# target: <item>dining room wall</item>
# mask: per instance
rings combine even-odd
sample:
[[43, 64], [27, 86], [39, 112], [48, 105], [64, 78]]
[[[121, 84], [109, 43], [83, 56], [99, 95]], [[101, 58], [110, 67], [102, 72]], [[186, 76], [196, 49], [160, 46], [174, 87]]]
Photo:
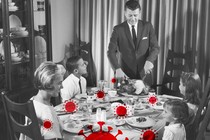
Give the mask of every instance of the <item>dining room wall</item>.
[[65, 46], [71, 44], [69, 43], [73, 43], [74, 39], [73, 35], [74, 29], [74, 0], [51, 0], [51, 16], [52, 34], [52, 52], [53, 60], [54, 62], [58, 62], [62, 60], [64, 57]]

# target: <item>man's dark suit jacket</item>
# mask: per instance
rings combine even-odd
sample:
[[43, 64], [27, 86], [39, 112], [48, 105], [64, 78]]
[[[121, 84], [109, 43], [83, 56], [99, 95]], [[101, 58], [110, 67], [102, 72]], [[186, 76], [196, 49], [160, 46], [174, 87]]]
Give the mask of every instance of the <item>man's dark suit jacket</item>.
[[156, 59], [159, 52], [160, 47], [159, 47], [155, 33], [155, 32], [151, 23], [142, 21], [143, 20], [139, 20], [138, 22], [137, 33], [137, 47], [135, 48], [131, 34], [127, 21], [124, 22], [114, 27], [112, 35], [110, 39], [110, 41], [107, 53], [108, 57], [113, 69], [116, 70], [117, 68], [121, 68], [125, 74], [129, 77], [133, 79], [139, 79], [141, 78], [140, 73], [142, 73], [146, 60], [147, 60], [153, 63]]

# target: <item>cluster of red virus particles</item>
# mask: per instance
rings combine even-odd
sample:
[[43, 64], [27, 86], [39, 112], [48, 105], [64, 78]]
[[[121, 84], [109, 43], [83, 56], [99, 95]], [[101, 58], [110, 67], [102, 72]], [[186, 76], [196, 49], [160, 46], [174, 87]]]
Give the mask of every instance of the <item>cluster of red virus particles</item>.
[[[118, 132], [115, 136], [110, 133], [110, 132], [113, 128], [109, 126], [108, 127], [108, 132], [104, 132], [102, 129], [102, 126], [106, 123], [104, 122], [98, 122], [99, 126], [100, 126], [100, 130], [97, 132], [93, 132], [93, 125], [89, 125], [88, 128], [89, 129], [90, 129], [92, 133], [88, 136], [85, 135], [83, 131], [84, 130], [79, 130], [81, 131], [77, 134], [80, 135], [81, 135], [85, 137], [85, 140], [117, 140], [117, 136], [123, 134], [121, 130], [118, 130]], [[129, 140], [126, 136], [125, 140]]]
[[73, 113], [77, 111], [78, 109], [78, 105], [74, 100], [70, 99], [71, 100], [66, 100], [63, 104], [63, 110], [68, 113]]
[[43, 121], [43, 126], [44, 130], [49, 130], [47, 131], [52, 130], [53, 126], [53, 122], [51, 120], [47, 119]]

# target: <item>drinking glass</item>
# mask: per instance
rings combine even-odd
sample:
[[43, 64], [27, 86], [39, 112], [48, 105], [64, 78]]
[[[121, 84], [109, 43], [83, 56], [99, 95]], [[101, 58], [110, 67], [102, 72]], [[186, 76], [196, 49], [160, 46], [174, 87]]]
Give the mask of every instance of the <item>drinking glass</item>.
[[99, 90], [103, 91], [106, 86], [107, 82], [108, 81], [103, 80], [99, 80], [98, 82], [98, 86]]

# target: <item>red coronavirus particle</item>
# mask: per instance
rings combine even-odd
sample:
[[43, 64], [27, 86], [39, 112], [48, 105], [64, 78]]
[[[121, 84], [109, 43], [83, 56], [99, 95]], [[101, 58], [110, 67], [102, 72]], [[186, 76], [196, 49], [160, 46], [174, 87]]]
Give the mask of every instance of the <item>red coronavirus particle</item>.
[[51, 130], [53, 128], [53, 124], [51, 120], [47, 119], [43, 121], [43, 125], [44, 129], [49, 130]]
[[63, 109], [67, 112], [69, 113], [73, 113], [77, 111], [78, 110], [78, 106], [76, 102], [74, 100], [70, 99], [71, 100], [66, 100], [63, 105]]
[[[93, 132], [93, 126], [91, 125], [88, 126], [88, 129], [90, 129], [92, 133], [88, 136], [84, 135], [84, 134], [83, 130], [79, 130], [81, 131], [77, 134], [80, 135], [81, 135], [85, 137], [85, 140], [117, 140], [117, 136], [123, 134], [121, 130], [118, 130], [118, 132], [115, 136], [110, 133], [110, 132], [113, 128], [109, 126], [108, 127], [108, 132], [104, 132], [102, 129], [102, 126], [106, 123], [104, 122], [98, 122], [99, 127], [100, 125], [100, 130], [97, 132]], [[125, 140], [129, 140], [126, 136]]]
[[157, 132], [155, 130], [151, 129], [145, 129], [147, 130], [142, 130], [142, 134], [140, 136], [140, 140], [156, 140], [158, 137]]
[[117, 118], [122, 119], [130, 115], [131, 115], [131, 111], [129, 107], [127, 105], [121, 104], [119, 103], [114, 109], [114, 114], [116, 117]]
[[100, 90], [99, 90], [96, 95], [98, 96], [95, 96], [99, 99], [104, 99], [105, 95], [104, 91]]
[[157, 98], [155, 95], [149, 95], [148, 100], [149, 104], [153, 106], [157, 103], [158, 99]]
[[117, 79], [116, 81], [116, 78], [112, 78], [111, 81], [112, 83], [116, 83]]

